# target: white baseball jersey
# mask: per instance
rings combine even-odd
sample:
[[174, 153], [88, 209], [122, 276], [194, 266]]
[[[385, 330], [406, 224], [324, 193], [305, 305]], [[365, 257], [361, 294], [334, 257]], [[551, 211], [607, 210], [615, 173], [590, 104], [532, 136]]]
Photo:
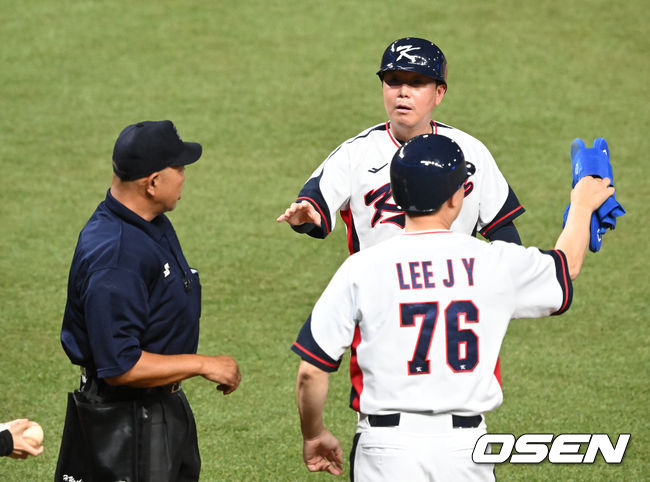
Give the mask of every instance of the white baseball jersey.
[[352, 387], [351, 408], [366, 414], [383, 414], [401, 412], [449, 413], [473, 415], [496, 409], [502, 402], [501, 386], [494, 373], [501, 344], [510, 319], [539, 317], [565, 312], [571, 303], [572, 288], [565, 256], [559, 251], [542, 251], [499, 241], [487, 243], [465, 234], [441, 230], [415, 233], [405, 232], [375, 246], [350, 256], [337, 271], [306, 321], [292, 349], [305, 360], [328, 372], [337, 370], [343, 353], [351, 347], [350, 367]]
[[[390, 163], [395, 153], [401, 145], [392, 135], [388, 121], [368, 129], [339, 145], [316, 170], [300, 191], [297, 202], [305, 200], [311, 203], [322, 216], [321, 228], [315, 227], [307, 233], [314, 237], [325, 238], [334, 228], [338, 210], [347, 227], [348, 246], [351, 253], [370, 247], [399, 233], [404, 226], [404, 213], [395, 206], [390, 185]], [[467, 163], [469, 177], [465, 183], [465, 198], [462, 211], [452, 226], [452, 231], [473, 234], [477, 231], [486, 236], [497, 227], [510, 222], [524, 211], [487, 148], [477, 139], [464, 132], [432, 120], [432, 132], [452, 138], [461, 148]], [[304, 232], [300, 227], [295, 227], [297, 231]]]

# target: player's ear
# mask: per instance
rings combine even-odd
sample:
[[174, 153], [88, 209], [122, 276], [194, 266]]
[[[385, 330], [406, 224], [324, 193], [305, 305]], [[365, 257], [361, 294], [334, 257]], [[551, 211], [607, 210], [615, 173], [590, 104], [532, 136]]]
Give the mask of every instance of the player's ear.
[[446, 86], [445, 84], [436, 82], [435, 102], [434, 108], [438, 106], [442, 101], [444, 97], [446, 90]]
[[462, 184], [459, 189], [447, 200], [449, 207], [454, 208], [455, 208], [462, 205], [464, 198], [464, 187]]
[[443, 83], [439, 82], [437, 82], [437, 84], [436, 88], [437, 94], [441, 101], [445, 94], [447, 89], [447, 85]]

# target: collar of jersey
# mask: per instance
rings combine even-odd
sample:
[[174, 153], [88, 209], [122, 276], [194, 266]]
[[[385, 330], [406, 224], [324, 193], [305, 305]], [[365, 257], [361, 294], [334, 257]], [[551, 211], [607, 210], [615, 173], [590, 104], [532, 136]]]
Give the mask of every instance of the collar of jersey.
[[[402, 144], [394, 137], [390, 128], [390, 120], [385, 123], [386, 130], [390, 138], [395, 145], [399, 148]], [[437, 134], [437, 125], [435, 121], [431, 119], [430, 124], [432, 128], [432, 132], [433, 134]]]
[[451, 230], [439, 229], [430, 229], [432, 230], [415, 231], [409, 232], [403, 231], [402, 234], [405, 235], [417, 235], [438, 234], [451, 234], [452, 232]]
[[117, 216], [130, 224], [134, 225], [146, 232], [151, 237], [156, 240], [160, 240], [165, 233], [166, 229], [165, 216], [161, 214], [152, 220], [151, 222], [147, 221], [129, 209], [113, 197], [109, 189], [104, 203], [107, 208]]

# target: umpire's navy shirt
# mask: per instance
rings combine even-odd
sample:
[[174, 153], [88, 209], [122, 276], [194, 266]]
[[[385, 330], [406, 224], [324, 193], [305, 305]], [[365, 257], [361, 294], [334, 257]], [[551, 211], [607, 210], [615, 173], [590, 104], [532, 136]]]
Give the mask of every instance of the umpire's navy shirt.
[[163, 213], [149, 223], [116, 200], [109, 191], [105, 199], [98, 207], [80, 234], [70, 270], [67, 301], [62, 325], [61, 340], [64, 349], [72, 363], [86, 367], [90, 374], [102, 378], [120, 375], [132, 368], [139, 359], [142, 351], [167, 355], [197, 352], [201, 301], [201, 290], [198, 273], [188, 266], [171, 223]]

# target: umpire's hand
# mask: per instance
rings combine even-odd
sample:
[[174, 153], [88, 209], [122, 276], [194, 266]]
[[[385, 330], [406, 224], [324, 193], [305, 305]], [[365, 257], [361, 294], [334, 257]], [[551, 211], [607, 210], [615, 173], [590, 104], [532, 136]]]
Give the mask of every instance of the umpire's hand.
[[201, 374], [203, 377], [218, 384], [217, 389], [223, 392], [224, 395], [232, 393], [239, 385], [241, 381], [241, 376], [237, 362], [231, 357], [224, 354], [219, 356], [204, 356], [204, 367]]

